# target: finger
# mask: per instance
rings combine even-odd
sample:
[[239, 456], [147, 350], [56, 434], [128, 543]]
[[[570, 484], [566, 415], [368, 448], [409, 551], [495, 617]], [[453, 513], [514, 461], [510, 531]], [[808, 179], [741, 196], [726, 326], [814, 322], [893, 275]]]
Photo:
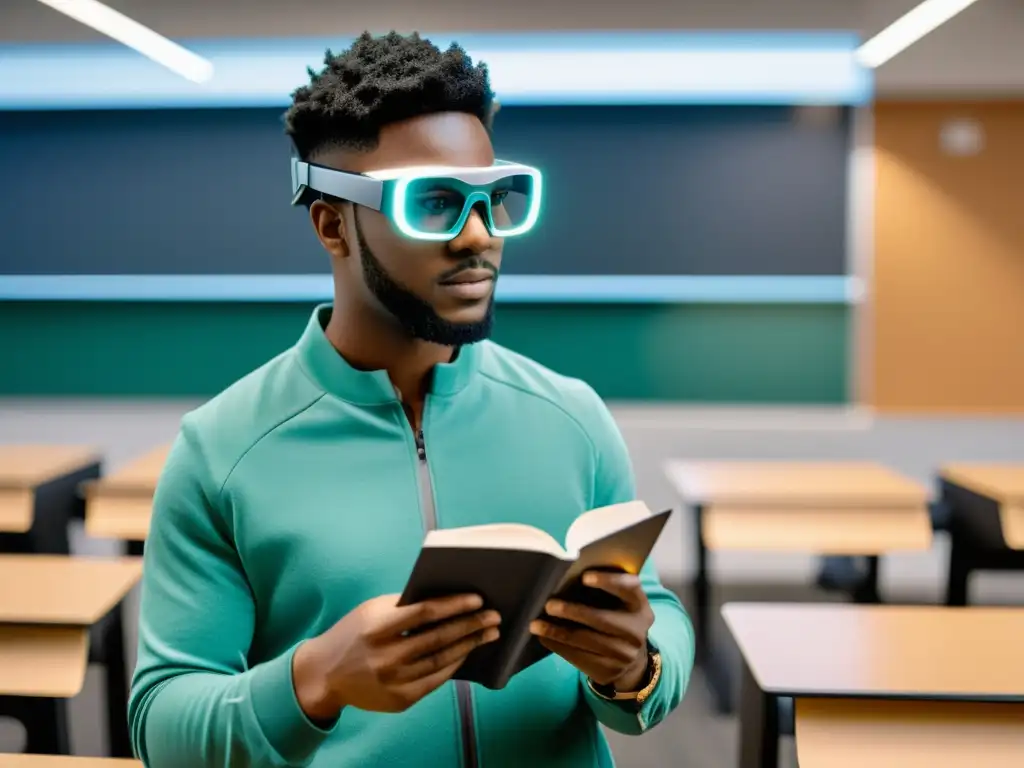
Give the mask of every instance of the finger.
[[619, 662], [626, 663], [635, 659], [637, 649], [629, 642], [621, 638], [601, 634], [587, 628], [562, 626], [542, 620], [534, 620], [530, 626], [530, 632], [539, 638], [549, 640]]
[[433, 628], [401, 640], [398, 645], [399, 659], [412, 661], [435, 653], [471, 635], [496, 626], [500, 623], [500, 615], [495, 611], [479, 611], [465, 616], [449, 620]]
[[419, 680], [430, 676], [456, 663], [460, 664], [470, 653], [480, 646], [497, 641], [500, 635], [499, 629], [493, 627], [472, 634], [430, 655], [420, 658], [412, 663], [402, 666], [394, 679], [398, 682], [406, 682]]
[[582, 581], [585, 586], [602, 590], [620, 599], [625, 603], [628, 610], [635, 611], [639, 610], [646, 600], [639, 577], [633, 574], [596, 571], [588, 571], [583, 576]]
[[633, 634], [630, 629], [630, 620], [636, 618], [631, 614], [620, 611], [613, 611], [598, 609], [581, 604], [555, 599], [549, 601], [545, 607], [546, 613], [553, 617], [570, 621], [583, 625], [603, 634], [629, 639]]
[[457, 671], [465, 659], [461, 658], [427, 676], [397, 688], [397, 694], [408, 701], [414, 702], [418, 701], [448, 681]]
[[616, 678], [622, 668], [622, 664], [589, 652], [545, 638], [540, 638], [539, 642], [544, 646], [599, 683]]
[[378, 637], [392, 637], [425, 626], [478, 610], [483, 606], [483, 600], [479, 595], [464, 594], [428, 600], [406, 606], [395, 608], [374, 634]]

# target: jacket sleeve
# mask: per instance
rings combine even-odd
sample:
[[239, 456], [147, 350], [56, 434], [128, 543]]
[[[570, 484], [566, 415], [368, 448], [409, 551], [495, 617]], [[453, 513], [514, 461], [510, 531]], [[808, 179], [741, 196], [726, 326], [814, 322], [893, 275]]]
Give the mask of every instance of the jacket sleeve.
[[183, 766], [302, 766], [309, 763], [328, 733], [307, 719], [298, 704], [292, 683], [292, 657], [294, 649], [249, 669], [247, 658], [254, 630], [254, 600], [224, 517], [218, 508], [220, 488], [211, 481], [204, 458], [186, 417], [159, 481], [154, 498], [151, 527], [145, 548], [139, 623], [138, 660], [131, 687], [129, 717], [133, 750], [148, 768], [179, 768]]
[[[641, 571], [641, 581], [656, 618], [649, 634], [650, 644], [660, 653], [662, 661], [661, 678], [655, 689], [639, 710], [603, 699], [592, 692], [581, 674], [581, 682], [584, 699], [599, 721], [611, 730], [630, 735], [638, 735], [659, 723], [680, 704], [686, 691], [694, 664], [695, 638], [692, 623], [678, 598], [660, 582], [653, 560], [649, 559]], [[608, 409], [594, 393], [597, 428], [590, 430], [598, 456], [594, 490], [594, 508], [636, 499], [634, 474], [627, 447]]]

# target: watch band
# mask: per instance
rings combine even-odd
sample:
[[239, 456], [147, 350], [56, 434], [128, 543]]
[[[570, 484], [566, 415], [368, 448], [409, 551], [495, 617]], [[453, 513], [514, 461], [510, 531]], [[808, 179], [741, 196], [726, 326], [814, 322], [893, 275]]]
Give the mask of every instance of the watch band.
[[649, 651], [648, 656], [648, 681], [640, 690], [628, 692], [618, 692], [611, 686], [598, 686], [588, 676], [587, 683], [592, 692], [604, 699], [611, 701], [631, 701], [641, 706], [655, 689], [661, 677], [661, 654], [656, 651]]

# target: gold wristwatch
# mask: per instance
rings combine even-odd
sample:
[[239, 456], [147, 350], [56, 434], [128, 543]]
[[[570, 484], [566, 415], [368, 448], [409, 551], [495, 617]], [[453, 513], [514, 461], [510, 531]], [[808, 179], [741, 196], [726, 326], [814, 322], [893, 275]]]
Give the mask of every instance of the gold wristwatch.
[[588, 676], [587, 683], [590, 688], [598, 697], [611, 701], [635, 702], [636, 706], [641, 706], [655, 689], [660, 679], [661, 673], [661, 656], [659, 652], [649, 649], [648, 656], [648, 671], [646, 684], [640, 690], [629, 692], [620, 692], [615, 690], [613, 686], [597, 685]]

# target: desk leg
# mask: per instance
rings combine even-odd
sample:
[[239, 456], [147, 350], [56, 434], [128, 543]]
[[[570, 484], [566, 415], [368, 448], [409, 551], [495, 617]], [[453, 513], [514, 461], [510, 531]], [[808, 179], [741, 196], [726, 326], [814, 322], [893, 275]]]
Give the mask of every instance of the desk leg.
[[968, 583], [972, 568], [970, 545], [956, 518], [951, 521], [950, 529], [951, 543], [948, 570], [945, 602], [946, 606], [955, 607], [965, 607], [968, 603]]
[[[111, 757], [120, 758], [133, 758], [127, 715], [129, 679], [127, 669], [124, 634], [124, 606], [123, 602], [112, 611], [103, 640], [104, 663], [107, 703], [108, 741], [108, 750]], [[127, 554], [131, 556], [142, 556], [144, 543], [140, 541], [128, 541], [126, 545]]]
[[69, 524], [72, 519], [81, 519], [84, 515], [84, 500], [79, 489], [84, 482], [97, 479], [100, 475], [100, 465], [97, 463], [63, 477], [54, 479], [37, 488], [35, 494], [35, 514], [32, 528], [29, 533], [32, 544], [32, 551], [49, 554], [70, 554], [69, 533]]
[[725, 656], [720, 652], [710, 654], [702, 668], [711, 694], [712, 694], [714, 711], [720, 715], [734, 715], [736, 705], [734, 698], [734, 675], [728, 664]]
[[744, 661], [739, 708], [739, 725], [740, 731], [738, 768], [778, 768], [779, 721], [778, 723], [779, 708], [776, 697], [761, 690], [746, 663]]
[[712, 628], [713, 615], [708, 572], [708, 550], [703, 537], [702, 524], [704, 511], [702, 505], [694, 505], [694, 512], [697, 568], [693, 586], [695, 605], [694, 617], [696, 662], [700, 665], [713, 699], [713, 705], [717, 714], [730, 715], [734, 710], [732, 679], [729, 668], [720, 653], [715, 653]]
[[878, 604], [882, 602], [879, 590], [879, 579], [880, 559], [878, 555], [873, 555], [866, 558], [867, 562], [867, 572], [865, 576], [852, 591], [851, 596], [854, 602], [861, 604]]
[[23, 724], [26, 734], [25, 753], [37, 755], [71, 755], [72, 751], [70, 742], [66, 701], [62, 699], [27, 697], [5, 697], [0, 697], [0, 713], [14, 718]]
[[695, 632], [696, 656], [698, 663], [703, 663], [710, 654], [710, 609], [709, 582], [707, 570], [707, 551], [702, 532], [703, 507], [697, 504], [694, 508], [694, 521], [696, 528], [696, 573], [693, 584], [695, 604]]
[[130, 740], [127, 716], [128, 700], [128, 679], [126, 665], [123, 620], [123, 605], [118, 605], [113, 611], [103, 640], [108, 729], [108, 750], [111, 757], [120, 758], [133, 758]]

